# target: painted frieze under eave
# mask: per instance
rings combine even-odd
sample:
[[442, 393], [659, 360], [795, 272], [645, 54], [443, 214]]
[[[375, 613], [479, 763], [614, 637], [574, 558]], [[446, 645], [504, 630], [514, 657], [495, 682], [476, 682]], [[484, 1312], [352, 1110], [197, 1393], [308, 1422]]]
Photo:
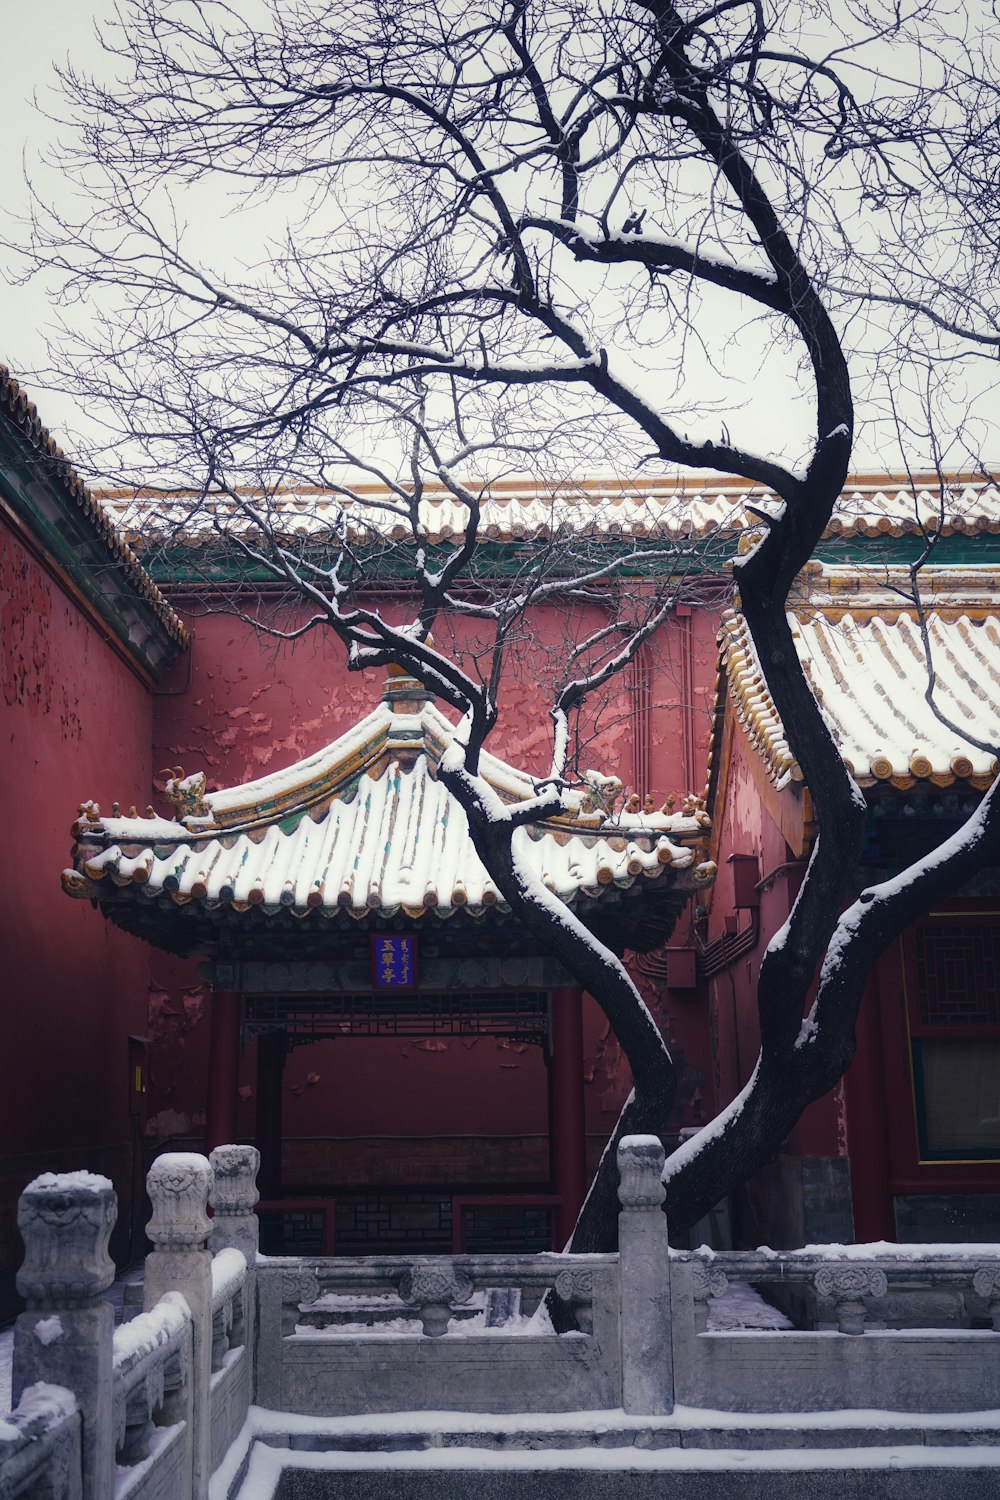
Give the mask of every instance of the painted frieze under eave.
[[[192, 953], [238, 951], [242, 957], [316, 955], [338, 946], [346, 929], [425, 926], [470, 933], [510, 922], [509, 908], [475, 853], [463, 809], [437, 777], [437, 766], [456, 729], [410, 678], [390, 678], [383, 702], [355, 728], [321, 751], [286, 769], [242, 786], [208, 793], [203, 775], [175, 776], [169, 786], [175, 817], [103, 815], [94, 804], [84, 803], [74, 829], [73, 866], [63, 873], [63, 886], [70, 895], [93, 899], [115, 923], [169, 951]], [[595, 777], [593, 790], [572, 813], [524, 827], [522, 856], [548, 888], [606, 942], [643, 951], [664, 942], [691, 894], [710, 885], [716, 869], [706, 857], [707, 815], [694, 798], [680, 811], [613, 811], [622, 786], [614, 779]], [[484, 753], [480, 770], [503, 802], [512, 804], [536, 795], [532, 777]]]
[[[778, 507], [778, 497], [742, 480], [671, 474], [658, 478], [592, 479], [554, 485], [526, 480], [502, 481], [482, 489], [477, 530], [479, 546], [470, 571], [491, 573], [519, 566], [520, 549], [553, 538], [606, 553], [627, 543], [637, 554], [621, 571], [640, 576], [663, 571], [710, 575], [726, 568], [736, 547], [749, 546], [759, 533], [761, 515]], [[324, 557], [346, 531], [356, 548], [380, 547], [380, 577], [412, 575], [414, 543], [408, 519], [399, 513], [397, 498], [378, 485], [362, 483], [347, 491], [309, 487], [243, 491], [244, 507], [225, 494], [104, 491], [100, 497], [125, 537], [163, 586], [221, 584], [238, 577], [267, 582], [273, 575], [264, 563], [248, 570], [246, 552], [232, 541], [265, 518], [269, 534]], [[933, 476], [866, 475], [849, 480], [818, 546], [820, 555], [852, 559], [858, 549], [870, 554], [874, 543], [885, 560], [910, 561], [922, 550], [928, 530], [938, 530], [937, 560], [967, 561], [972, 548], [1000, 548], [1000, 489], [980, 476], [951, 476], [943, 488]], [[423, 484], [419, 510], [420, 546], [449, 548], [464, 538], [470, 512], [445, 485]]]

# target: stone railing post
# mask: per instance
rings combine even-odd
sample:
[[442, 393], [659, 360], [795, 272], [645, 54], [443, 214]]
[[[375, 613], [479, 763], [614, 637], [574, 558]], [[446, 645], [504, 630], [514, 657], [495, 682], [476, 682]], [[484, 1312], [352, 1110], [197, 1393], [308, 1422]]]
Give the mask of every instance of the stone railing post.
[[259, 1199], [256, 1178], [260, 1163], [260, 1152], [250, 1145], [219, 1145], [209, 1155], [213, 1178], [209, 1201], [213, 1215], [209, 1248], [214, 1252], [224, 1248], [234, 1248], [243, 1252], [250, 1270], [254, 1267], [258, 1246], [258, 1218], [253, 1209]]
[[[260, 1152], [251, 1145], [227, 1145], [217, 1146], [209, 1155], [213, 1178], [209, 1201], [213, 1215], [209, 1246], [213, 1253], [226, 1248], [234, 1248], [242, 1252], [247, 1262], [247, 1278], [244, 1286], [242, 1340], [249, 1361], [253, 1361], [256, 1344], [256, 1261], [259, 1238], [259, 1220], [254, 1208], [259, 1199], [256, 1179], [260, 1164]], [[251, 1381], [251, 1401], [256, 1383]]]
[[666, 1219], [662, 1206], [666, 1195], [662, 1182], [664, 1149], [656, 1136], [635, 1135], [623, 1138], [618, 1147], [619, 1199], [622, 1206], [619, 1219], [620, 1322], [623, 1406], [626, 1413], [641, 1415], [667, 1414], [673, 1410], [673, 1381], [668, 1244]]
[[144, 1308], [149, 1312], [167, 1291], [177, 1291], [185, 1298], [192, 1316], [192, 1472], [191, 1491], [193, 1500], [206, 1500], [210, 1475], [212, 1311], [211, 1252], [205, 1247], [211, 1226], [206, 1210], [212, 1179], [212, 1167], [203, 1155], [192, 1153], [168, 1153], [155, 1160], [146, 1179], [153, 1212], [146, 1231], [155, 1248], [145, 1261]]
[[30, 1183], [19, 1199], [18, 1220], [26, 1255], [15, 1280], [28, 1309], [18, 1318], [15, 1332], [12, 1393], [15, 1406], [26, 1387], [42, 1382], [67, 1387], [75, 1395], [82, 1414], [82, 1500], [105, 1500], [114, 1493], [114, 1433], [112, 1417], [113, 1308], [102, 1296], [114, 1279], [115, 1267], [108, 1254], [109, 1239], [117, 1217], [117, 1200], [110, 1180], [87, 1172], [42, 1175]]

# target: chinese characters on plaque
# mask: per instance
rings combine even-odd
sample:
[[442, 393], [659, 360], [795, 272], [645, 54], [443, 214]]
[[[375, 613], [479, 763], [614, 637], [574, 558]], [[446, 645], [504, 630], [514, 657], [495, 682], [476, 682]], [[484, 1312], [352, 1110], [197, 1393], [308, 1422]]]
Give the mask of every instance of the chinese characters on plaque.
[[397, 988], [415, 988], [417, 981], [417, 939], [415, 935], [378, 935], [371, 936], [372, 981], [374, 989]]

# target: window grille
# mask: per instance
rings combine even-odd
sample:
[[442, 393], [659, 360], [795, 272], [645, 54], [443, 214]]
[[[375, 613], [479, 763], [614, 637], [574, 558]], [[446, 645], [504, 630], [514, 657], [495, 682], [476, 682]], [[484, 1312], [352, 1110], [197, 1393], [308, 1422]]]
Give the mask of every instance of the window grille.
[[915, 963], [919, 1019], [924, 1026], [949, 1028], [994, 1025], [1000, 1022], [1000, 927], [995, 925], [937, 924], [921, 923], [915, 931]]

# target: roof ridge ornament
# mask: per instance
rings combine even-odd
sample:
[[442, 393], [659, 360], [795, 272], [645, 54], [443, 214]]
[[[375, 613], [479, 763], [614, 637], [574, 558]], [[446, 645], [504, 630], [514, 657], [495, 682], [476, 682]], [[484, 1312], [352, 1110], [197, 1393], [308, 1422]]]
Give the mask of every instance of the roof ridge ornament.
[[382, 688], [382, 698], [392, 713], [418, 714], [425, 705], [432, 701], [434, 696], [423, 681], [397, 663], [390, 663], [387, 669], [387, 675]]
[[205, 799], [207, 791], [207, 777], [205, 772], [197, 772], [186, 777], [182, 767], [167, 768], [159, 774], [166, 776], [165, 794], [173, 807], [176, 820], [190, 829], [214, 826], [215, 820], [211, 807]]

